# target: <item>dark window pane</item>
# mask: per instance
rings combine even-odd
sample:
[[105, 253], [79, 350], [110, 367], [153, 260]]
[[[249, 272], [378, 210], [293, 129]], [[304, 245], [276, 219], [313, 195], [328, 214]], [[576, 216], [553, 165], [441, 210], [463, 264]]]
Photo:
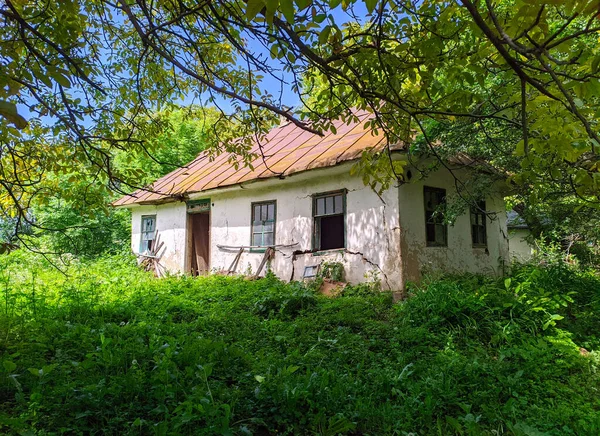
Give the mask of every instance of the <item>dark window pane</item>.
[[260, 221], [260, 209], [261, 209], [260, 205], [255, 205], [254, 208], [254, 212], [253, 221]]
[[435, 240], [435, 225], [433, 224], [427, 224], [426, 227], [426, 237], [428, 242], [434, 242]]
[[343, 199], [342, 195], [336, 195], [334, 198], [335, 208], [334, 213], [343, 213]]
[[334, 215], [332, 216], [327, 216], [320, 218], [320, 241], [319, 248], [322, 250], [345, 248], [344, 235], [344, 215]]
[[426, 240], [428, 245], [439, 246], [443, 246], [447, 245], [447, 226], [444, 221], [445, 207], [445, 198], [446, 192], [442, 189], [429, 188], [425, 187], [423, 193], [424, 197], [425, 209], [426, 235]]
[[445, 234], [445, 227], [444, 225], [436, 224], [435, 227], [435, 240], [436, 244], [442, 245], [446, 245]]
[[146, 217], [147, 218], [143, 218], [142, 225], [142, 231], [147, 232], [153, 231], [154, 229], [154, 225], [155, 221], [154, 218]]
[[433, 217], [433, 213], [429, 211], [426, 211], [425, 214], [426, 219], [426, 223], [432, 223], [434, 222]]
[[316, 201], [316, 215], [324, 215], [325, 213], [325, 199], [323, 198], [317, 198]]
[[269, 233], [264, 233], [263, 238], [263, 245], [265, 246], [269, 246], [274, 244], [273, 239], [273, 233], [271, 232], [267, 232]]
[[254, 233], [253, 236], [253, 240], [252, 245], [255, 246], [262, 246], [263, 244], [263, 234], [261, 233]]
[[274, 222], [270, 221], [266, 221], [262, 226], [263, 232], [273, 232], [274, 228]]
[[424, 192], [424, 196], [425, 206], [427, 211], [431, 211], [435, 209], [435, 205], [433, 203], [432, 198], [432, 194], [430, 191], [426, 191]]
[[477, 203], [477, 206], [472, 207], [471, 214], [471, 224], [472, 240], [473, 244], [478, 245], [486, 245], [487, 241], [486, 228], [486, 216], [485, 214], [486, 206], [484, 201]]

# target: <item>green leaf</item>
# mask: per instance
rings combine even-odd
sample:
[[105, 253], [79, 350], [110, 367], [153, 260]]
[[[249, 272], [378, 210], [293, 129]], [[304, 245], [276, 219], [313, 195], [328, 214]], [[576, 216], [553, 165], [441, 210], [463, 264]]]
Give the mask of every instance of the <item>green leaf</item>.
[[28, 370], [31, 374], [35, 376], [40, 377], [44, 374], [43, 373], [41, 369], [32, 368], [28, 368]]
[[595, 56], [592, 61], [591, 66], [592, 73], [597, 73], [600, 65], [600, 56]]
[[259, 383], [263, 383], [265, 379], [265, 377], [264, 376], [256, 375], [255, 374], [255, 378]]
[[280, 3], [280, 9], [284, 16], [286, 20], [289, 24], [293, 24], [294, 23], [295, 15], [295, 10], [294, 5], [292, 0], [282, 0]]
[[524, 145], [524, 140], [522, 140], [517, 143], [515, 153], [518, 156], [524, 156], [525, 152]]
[[365, 0], [365, 4], [369, 13], [372, 13], [377, 5], [378, 4], [378, 0]]
[[296, 372], [300, 367], [298, 366], [288, 366], [286, 369], [286, 373], [288, 374], [292, 374]]
[[301, 11], [305, 9], [311, 5], [312, 4], [312, 0], [295, 0], [296, 5], [298, 6], [298, 10]]
[[246, 16], [248, 20], [253, 20], [260, 11], [265, 7], [265, 3], [264, 0], [248, 0], [246, 10]]
[[52, 372], [58, 365], [56, 364], [53, 364], [44, 366], [43, 367], [41, 371], [42, 371], [42, 375], [46, 375]]
[[48, 73], [48, 75], [64, 88], [69, 88], [71, 87], [71, 83], [69, 79], [66, 75], [59, 71], [55, 70], [50, 70], [49, 68]]
[[327, 41], [331, 32], [332, 28], [330, 25], [326, 25], [320, 33], [318, 38], [318, 42], [321, 44], [325, 44]]
[[275, 13], [276, 12], [279, 5], [279, 0], [267, 0], [265, 1], [266, 9], [266, 19], [269, 24], [272, 24]]
[[4, 101], [0, 101], [0, 115], [7, 119], [10, 122], [14, 124], [17, 129], [23, 129], [28, 125], [27, 120], [18, 114], [16, 105], [12, 103]]
[[17, 366], [14, 362], [5, 360], [4, 362], [3, 360], [3, 366], [6, 371], [6, 372], [11, 373], [15, 370]]

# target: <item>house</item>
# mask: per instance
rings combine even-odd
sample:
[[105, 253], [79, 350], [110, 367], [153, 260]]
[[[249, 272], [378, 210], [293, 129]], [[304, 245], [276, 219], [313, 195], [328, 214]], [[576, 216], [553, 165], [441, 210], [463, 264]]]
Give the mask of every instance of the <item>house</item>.
[[[204, 152], [188, 165], [161, 178], [147, 188], [121, 198], [114, 205], [132, 209], [132, 250], [138, 253], [151, 248], [155, 237], [159, 234], [164, 247], [161, 262], [171, 272], [202, 274], [218, 270], [229, 270], [240, 273], [257, 271], [269, 246], [275, 251], [269, 268], [283, 280], [298, 280], [313, 274], [322, 262], [342, 262], [346, 280], [352, 283], [379, 279], [383, 288], [402, 291], [408, 281], [418, 281], [425, 273], [446, 272], [469, 272], [502, 275], [509, 259], [504, 202], [499, 192], [481, 200], [478, 209], [458, 217], [451, 225], [445, 223], [440, 213], [447, 201], [457, 194], [454, 176], [466, 178], [472, 170], [458, 167], [452, 174], [445, 166], [424, 178], [408, 163], [405, 172], [408, 182], [388, 189], [379, 195], [364, 184], [360, 176], [350, 175], [350, 169], [365, 151], [378, 151], [384, 147], [384, 138], [363, 125], [370, 115], [362, 112], [354, 123], [334, 122], [335, 132], [328, 132], [321, 136], [310, 133], [290, 123], [272, 129], [261, 142], [254, 145], [253, 151], [259, 155], [252, 163], [252, 168], [232, 165], [231, 155], [223, 154], [212, 160]], [[392, 159], [408, 159], [403, 145], [391, 146]]]
[[527, 262], [533, 257], [534, 251], [534, 246], [530, 241], [531, 233], [529, 228], [524, 219], [515, 211], [513, 210], [507, 212], [507, 226], [509, 242], [509, 252], [511, 262]]

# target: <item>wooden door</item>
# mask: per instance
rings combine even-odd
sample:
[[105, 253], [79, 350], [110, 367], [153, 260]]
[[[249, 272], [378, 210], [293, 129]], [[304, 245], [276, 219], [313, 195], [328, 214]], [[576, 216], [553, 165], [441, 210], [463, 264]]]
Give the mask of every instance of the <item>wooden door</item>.
[[208, 273], [209, 269], [209, 260], [210, 222], [209, 213], [198, 213], [189, 215], [191, 235], [191, 275], [203, 275]]

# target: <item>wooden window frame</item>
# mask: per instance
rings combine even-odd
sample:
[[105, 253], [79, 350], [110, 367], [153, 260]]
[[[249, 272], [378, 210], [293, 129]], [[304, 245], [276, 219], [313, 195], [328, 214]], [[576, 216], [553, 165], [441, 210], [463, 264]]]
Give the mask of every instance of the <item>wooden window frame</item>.
[[[347, 246], [346, 230], [347, 202], [347, 190], [345, 189], [312, 194], [312, 213], [313, 221], [312, 244], [313, 251], [318, 252], [324, 252], [345, 250]], [[320, 218], [327, 216], [339, 216], [343, 216], [343, 247], [331, 249], [322, 250], [320, 246]], [[342, 213], [321, 214], [317, 214], [317, 200], [321, 198], [333, 197], [341, 194], [342, 200]], [[334, 201], [334, 211], [335, 209], [335, 199]]]
[[[424, 186], [423, 191], [423, 197], [425, 225], [425, 239], [427, 247], [448, 247], [448, 224], [443, 222], [447, 204], [446, 197], [447, 199], [447, 193], [446, 189], [427, 186]], [[427, 207], [426, 196], [427, 192], [435, 193], [439, 193], [443, 194], [443, 201], [441, 204], [443, 204], [442, 221], [438, 223], [436, 220], [432, 221], [428, 219], [428, 212], [430, 212]], [[427, 238], [427, 226], [432, 223], [435, 226], [439, 225], [443, 225], [444, 242], [443, 244], [437, 243], [434, 241], [429, 241]], [[436, 214], [437, 211], [432, 212]], [[438, 204], [436, 208], [440, 206]]]
[[[472, 246], [475, 248], [487, 248], [487, 217], [485, 212], [486, 210], [486, 204], [485, 200], [477, 201], [477, 205], [470, 208], [470, 214], [471, 234]], [[475, 241], [477, 235], [477, 240], [479, 233], [475, 231], [475, 227], [483, 229], [483, 242]], [[481, 220], [481, 224], [476, 221], [478, 216]], [[476, 222], [473, 221], [474, 217]]]
[[[151, 215], [142, 215], [141, 217], [140, 238], [140, 242], [139, 249], [141, 254], [146, 253], [149, 248], [144, 248], [144, 241], [150, 240], [153, 241], [156, 239], [154, 237], [156, 233], [157, 221], [157, 214]], [[150, 218], [154, 220], [154, 227], [152, 231], [144, 231], [144, 221]], [[144, 239], [144, 235], [151, 232], [152, 239]], [[152, 248], [153, 242], [152, 243], [150, 249]]]
[[[251, 209], [250, 226], [251, 230], [250, 239], [250, 245], [254, 247], [257, 246], [257, 248], [252, 248], [251, 251], [256, 252], [264, 252], [268, 247], [276, 244], [276, 233], [277, 211], [277, 200], [266, 200], [268, 201], [251, 202]], [[255, 232], [255, 222], [254, 218], [255, 210], [255, 206], [271, 205], [269, 204], [273, 204], [274, 208], [273, 216], [273, 220], [268, 220], [261, 221], [261, 225], [264, 226], [264, 224], [268, 222], [273, 222], [273, 232], [265, 232], [264, 227], [262, 232]], [[273, 233], [273, 245], [261, 245], [255, 244], [254, 239], [255, 233], [260, 233], [262, 236], [262, 240], [264, 243], [264, 237], [265, 233]]]

